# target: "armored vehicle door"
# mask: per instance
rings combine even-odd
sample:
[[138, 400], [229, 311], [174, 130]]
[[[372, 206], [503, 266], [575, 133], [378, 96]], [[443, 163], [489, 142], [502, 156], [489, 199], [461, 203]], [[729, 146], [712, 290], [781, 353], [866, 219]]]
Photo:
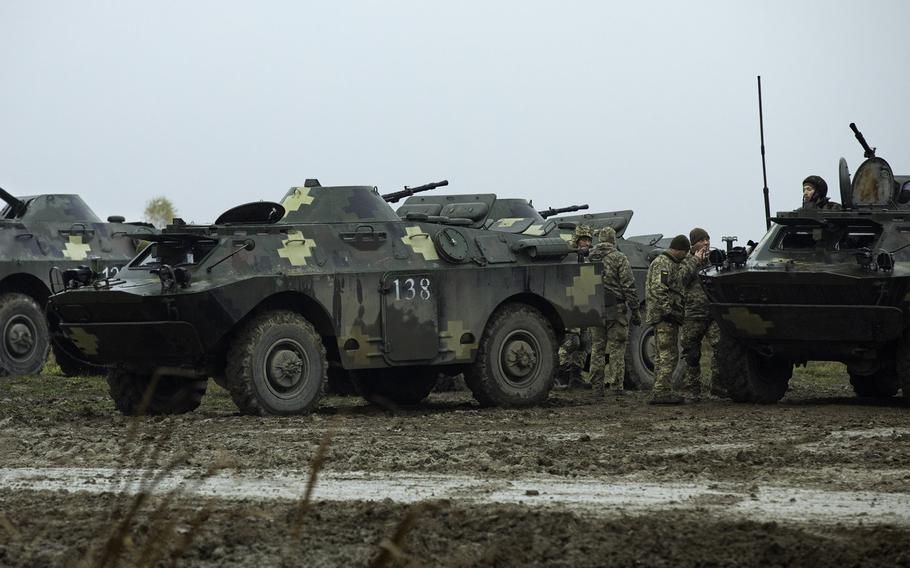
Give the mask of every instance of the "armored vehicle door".
[[382, 306], [384, 350], [388, 360], [397, 362], [427, 360], [435, 358], [439, 350], [438, 321], [438, 306], [436, 282], [433, 276], [426, 272], [409, 273], [389, 273], [384, 276], [382, 282], [383, 301]]

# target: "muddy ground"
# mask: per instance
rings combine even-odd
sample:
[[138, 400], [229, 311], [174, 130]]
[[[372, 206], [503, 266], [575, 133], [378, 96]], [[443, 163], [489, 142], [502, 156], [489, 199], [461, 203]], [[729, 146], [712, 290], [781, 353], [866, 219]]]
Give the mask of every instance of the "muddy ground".
[[[212, 384], [202, 407], [195, 413], [171, 418], [128, 419], [115, 414], [102, 379], [43, 376], [0, 379], [0, 565], [44, 566], [97, 565], [108, 541], [125, 543], [123, 549], [106, 549], [124, 565], [177, 561], [179, 565], [359, 565], [378, 560], [385, 550], [397, 565], [777, 565], [910, 565], [910, 409], [902, 399], [856, 400], [841, 366], [815, 365], [798, 371], [783, 402], [769, 406], [740, 405], [716, 399], [679, 407], [652, 407], [643, 393], [597, 402], [588, 391], [555, 391], [545, 406], [525, 410], [479, 408], [467, 392], [434, 393], [427, 404], [413, 409], [383, 409], [353, 397], [329, 397], [315, 415], [296, 418], [257, 418], [237, 415], [228, 395]], [[320, 443], [326, 451], [309, 502], [301, 507]]]

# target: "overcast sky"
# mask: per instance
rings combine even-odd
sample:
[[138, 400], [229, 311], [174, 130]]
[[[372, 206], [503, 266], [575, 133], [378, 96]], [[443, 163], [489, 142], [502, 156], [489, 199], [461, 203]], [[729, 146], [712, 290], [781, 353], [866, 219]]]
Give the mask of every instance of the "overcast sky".
[[315, 176], [325, 185], [370, 184], [385, 192], [440, 179], [450, 180], [446, 193], [493, 192], [505, 197], [530, 197], [539, 208], [589, 202], [592, 211], [634, 209], [628, 234], [688, 232], [695, 224], [707, 228], [718, 246], [722, 234], [756, 239], [764, 232], [756, 75], [762, 75], [771, 211], [791, 209], [799, 205], [802, 179], [810, 173], [824, 176], [837, 200], [837, 158], [845, 155], [853, 171], [864, 158], [847, 125], [854, 121], [897, 173], [910, 173], [908, 94], [910, 90], [910, 3], [898, 1], [632, 2], [508, 1], [245, 2], [1, 1], [0, 12], [0, 185], [13, 193], [78, 192], [101, 215], [121, 214], [138, 219], [148, 199], [158, 194], [170, 198], [186, 221], [210, 222], [230, 206], [261, 199], [278, 200], [287, 188]]

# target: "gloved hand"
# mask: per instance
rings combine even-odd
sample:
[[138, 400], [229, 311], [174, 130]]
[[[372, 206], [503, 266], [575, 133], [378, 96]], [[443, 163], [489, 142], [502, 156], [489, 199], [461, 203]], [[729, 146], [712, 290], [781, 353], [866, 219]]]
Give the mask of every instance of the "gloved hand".
[[636, 309], [631, 311], [630, 320], [631, 325], [638, 326], [642, 324], [641, 316], [639, 310]]

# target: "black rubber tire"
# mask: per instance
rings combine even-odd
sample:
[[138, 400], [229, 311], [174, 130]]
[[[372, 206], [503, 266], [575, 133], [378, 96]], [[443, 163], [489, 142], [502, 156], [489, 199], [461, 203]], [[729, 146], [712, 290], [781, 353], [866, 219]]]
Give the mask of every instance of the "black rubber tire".
[[778, 358], [765, 357], [732, 341], [728, 341], [718, 349], [717, 358], [718, 369], [729, 396], [734, 402], [747, 403], [771, 404], [777, 402], [786, 394], [793, 371], [793, 363]]
[[30, 296], [19, 293], [6, 293], [0, 296], [0, 375], [27, 375], [39, 373], [44, 366], [50, 349], [50, 337], [46, 317], [40, 305]]
[[399, 367], [350, 371], [350, 376], [357, 393], [369, 402], [383, 406], [395, 405], [400, 406], [411, 406], [420, 404], [429, 396], [436, 384], [439, 374], [438, 368], [431, 366], [421, 367]]
[[900, 381], [895, 370], [893, 365], [884, 365], [874, 373], [869, 375], [861, 375], [850, 373], [850, 382], [857, 397], [881, 398], [889, 398], [895, 396], [900, 388]]
[[[630, 325], [627, 351], [625, 384], [626, 388], [645, 391], [652, 389], [655, 381], [653, 359], [655, 346], [654, 341], [654, 326], [643, 322], [640, 326]], [[644, 313], [644, 307], [642, 307], [642, 313]]]
[[107, 373], [107, 368], [89, 364], [76, 359], [73, 357], [62, 347], [55, 341], [52, 341], [51, 347], [56, 362], [60, 368], [63, 375], [68, 377], [81, 376], [101, 376]]
[[142, 408], [143, 399], [154, 381], [152, 376], [117, 368], [109, 370], [107, 377], [110, 395], [118, 411], [125, 415], [133, 416], [140, 415], [171, 415], [188, 413], [198, 408], [207, 389], [208, 379], [197, 379], [164, 375], [159, 378], [146, 408]]
[[241, 413], [255, 415], [296, 415], [309, 413], [316, 409], [324, 393], [327, 380], [328, 363], [322, 341], [315, 329], [304, 317], [292, 311], [272, 311], [260, 315], [251, 320], [237, 333], [229, 349], [226, 373], [228, 390]]
[[[465, 371], [465, 380], [475, 399], [483, 406], [504, 406], [517, 407], [534, 405], [546, 400], [554, 384], [558, 363], [558, 345], [552, 325], [536, 308], [522, 304], [507, 304], [498, 309], [490, 318], [479, 344], [476, 359]], [[520, 350], [524, 361], [518, 366], [531, 366], [530, 370], [519, 380], [514, 380], [508, 376], [515, 371], [507, 371], [502, 363], [508, 352], [515, 354], [509, 347]]]

